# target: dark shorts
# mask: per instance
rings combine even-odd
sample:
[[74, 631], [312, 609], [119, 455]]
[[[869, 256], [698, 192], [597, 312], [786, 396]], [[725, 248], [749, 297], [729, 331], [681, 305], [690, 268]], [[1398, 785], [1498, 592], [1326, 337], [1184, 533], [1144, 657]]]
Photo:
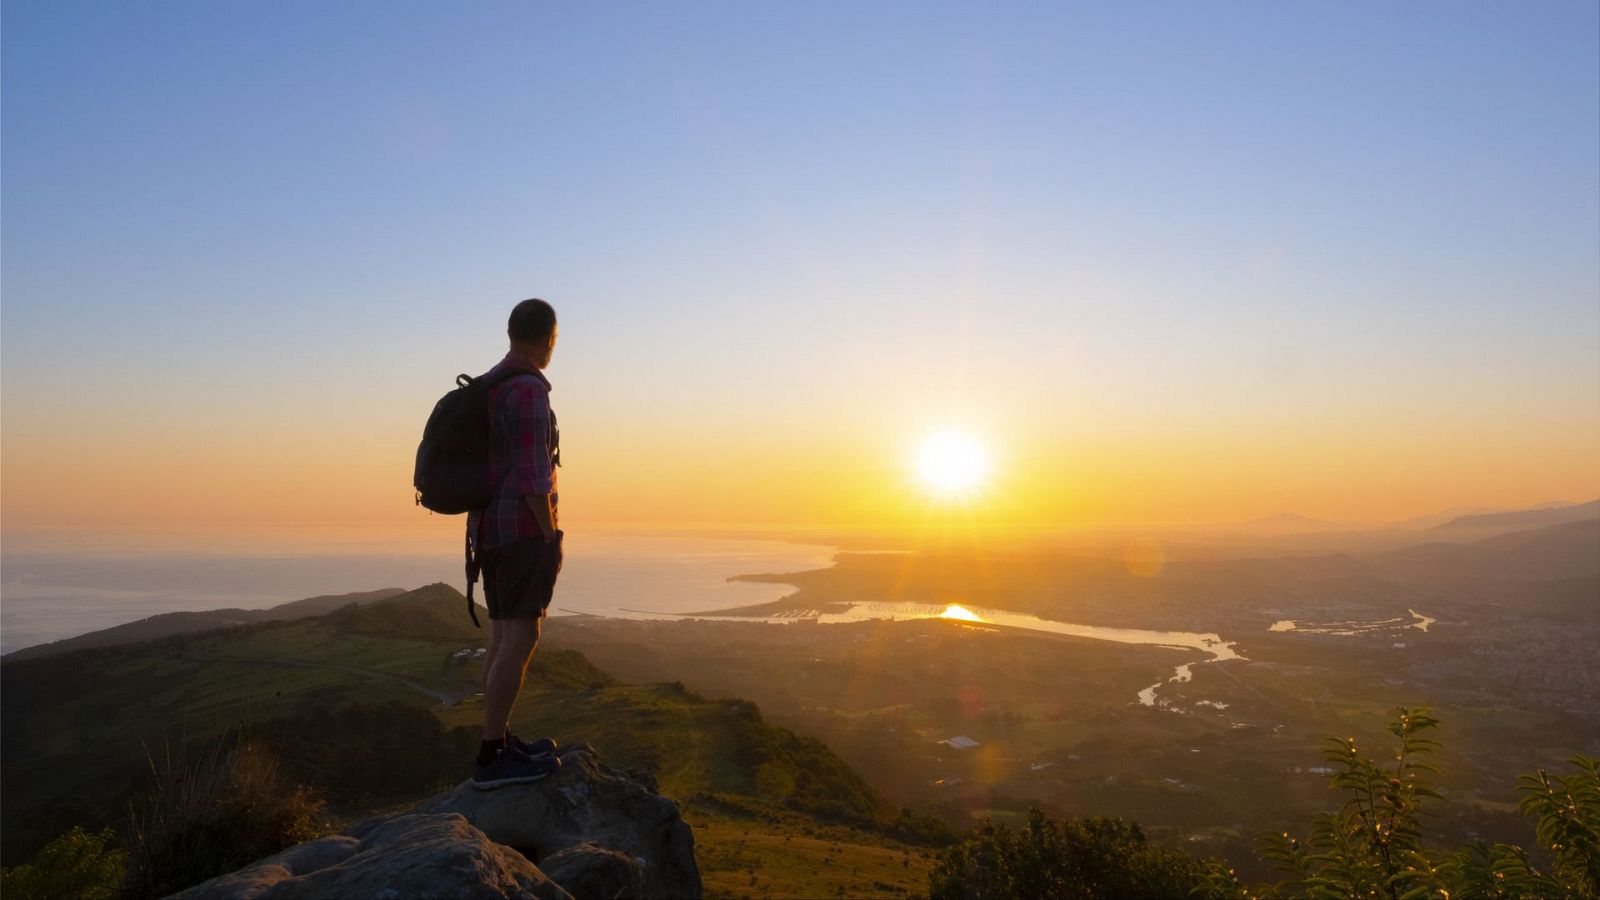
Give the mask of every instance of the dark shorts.
[[490, 619], [535, 618], [543, 616], [552, 599], [553, 591], [563, 560], [562, 539], [558, 536], [557, 540], [546, 543], [541, 537], [522, 539], [485, 551], [482, 560], [485, 599]]

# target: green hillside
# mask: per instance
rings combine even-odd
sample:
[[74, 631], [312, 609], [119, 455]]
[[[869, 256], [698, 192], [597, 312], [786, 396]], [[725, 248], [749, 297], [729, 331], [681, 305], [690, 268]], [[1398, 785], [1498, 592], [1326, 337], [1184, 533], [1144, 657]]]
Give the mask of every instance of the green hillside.
[[208, 631], [261, 622], [286, 620], [318, 616], [348, 605], [370, 603], [405, 593], [401, 588], [388, 588], [374, 591], [312, 597], [258, 610], [232, 608], [202, 611], [166, 613], [57, 641], [28, 647], [6, 654], [5, 661], [16, 661], [90, 648], [144, 642], [174, 635]]
[[[272, 747], [294, 778], [319, 790], [337, 817], [349, 820], [376, 809], [403, 806], [466, 776], [481, 711], [480, 662], [453, 658], [458, 650], [483, 646], [489, 632], [470, 625], [461, 593], [446, 585], [434, 585], [369, 604], [340, 608], [321, 617], [259, 623], [138, 643], [88, 649], [0, 663], [7, 701], [0, 710], [3, 746], [3, 863], [25, 862], [43, 843], [75, 826], [120, 826], [129, 800], [148, 775], [148, 754], [193, 753], [215, 741], [260, 740]], [[907, 820], [822, 743], [770, 725], [747, 700], [706, 700], [677, 684], [623, 685], [575, 651], [540, 649], [514, 723], [520, 734], [552, 734], [565, 743], [590, 742], [609, 764], [651, 772], [664, 794], [680, 800], [695, 830], [710, 895], [896, 895], [921, 888], [931, 861], [925, 845], [903, 843], [897, 836], [927, 831], [929, 823]]]
[[[778, 806], [831, 821], [872, 826], [892, 821], [896, 812], [863, 780], [822, 743], [768, 724], [754, 704], [741, 700], [709, 701], [675, 683], [668, 684], [593, 686], [580, 690], [540, 685], [522, 696], [512, 727], [522, 734], [551, 734], [567, 740], [589, 742], [609, 764], [652, 772], [663, 793], [678, 798], [724, 794], [758, 798]], [[440, 713], [447, 723], [471, 726], [480, 722], [481, 704], [471, 701]]]
[[[695, 831], [697, 854], [708, 897], [835, 897], [903, 896], [925, 891], [934, 853], [926, 838], [943, 830], [927, 820], [905, 819], [823, 743], [768, 724], [754, 704], [741, 700], [706, 700], [680, 684], [592, 684], [577, 690], [542, 679], [524, 693], [512, 725], [522, 735], [552, 735], [567, 743], [588, 742], [609, 764], [651, 772], [662, 793], [677, 800]], [[443, 720], [476, 729], [481, 705], [478, 698], [440, 713]]]
[[149, 750], [159, 754], [169, 745], [199, 745], [243, 723], [286, 717], [321, 704], [402, 702], [431, 708], [475, 690], [477, 672], [445, 665], [451, 652], [481, 644], [487, 633], [442, 628], [437, 636], [426, 637], [420, 626], [434, 614], [442, 624], [450, 612], [470, 629], [459, 593], [438, 584], [362, 607], [348, 607], [323, 617], [261, 623], [102, 648], [94, 648], [0, 663], [6, 701], [0, 711], [4, 753], [0, 782], [6, 801], [0, 813], [0, 852], [8, 860], [72, 824], [115, 814]]

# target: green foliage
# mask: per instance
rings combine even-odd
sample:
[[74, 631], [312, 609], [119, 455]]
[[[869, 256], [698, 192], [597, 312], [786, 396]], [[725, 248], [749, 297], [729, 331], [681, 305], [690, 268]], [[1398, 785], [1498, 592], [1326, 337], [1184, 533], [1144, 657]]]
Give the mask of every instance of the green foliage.
[[1114, 819], [1050, 820], [1039, 809], [1031, 809], [1026, 827], [1016, 832], [988, 821], [960, 844], [941, 852], [930, 875], [929, 900], [1000, 900], [1006, 898], [1180, 897], [1206, 884], [1203, 866], [1182, 852], [1150, 844], [1139, 826]]
[[935, 816], [916, 813], [907, 807], [903, 807], [898, 818], [888, 827], [888, 833], [899, 839], [910, 843], [937, 846], [947, 846], [955, 843], [960, 838], [947, 822]]
[[1536, 818], [1536, 838], [1555, 861], [1550, 873], [1538, 871], [1522, 847], [1475, 842], [1454, 850], [1429, 849], [1423, 845], [1419, 818], [1423, 799], [1439, 797], [1427, 778], [1437, 770], [1424, 761], [1439, 745], [1419, 734], [1438, 725], [1427, 709], [1399, 709], [1389, 730], [1397, 739], [1392, 763], [1381, 766], [1359, 754], [1352, 739], [1331, 739], [1326, 755], [1335, 772], [1330, 785], [1346, 795], [1340, 809], [1317, 816], [1305, 840], [1283, 833], [1266, 836], [1259, 853], [1291, 877], [1253, 893], [1239, 884], [1231, 870], [1212, 862], [1195, 896], [1220, 897], [1386, 898], [1400, 900], [1429, 897], [1507, 898], [1538, 897], [1596, 897], [1600, 878], [1600, 775], [1596, 761], [1579, 755], [1570, 759], [1577, 772], [1568, 776], [1551, 776], [1543, 770], [1518, 778], [1523, 813]]
[[290, 787], [273, 753], [258, 742], [229, 743], [217, 740], [192, 760], [170, 748], [160, 761], [150, 758], [151, 782], [131, 817], [133, 851], [126, 888], [132, 897], [159, 897], [180, 890], [316, 836], [326, 827], [322, 802], [304, 787]]
[[607, 673], [594, 666], [583, 654], [573, 650], [541, 649], [535, 654], [527, 676], [543, 687], [571, 690], [593, 690], [616, 684], [615, 679]]
[[1553, 872], [1555, 881], [1566, 890], [1588, 897], [1600, 896], [1600, 761], [1575, 754], [1568, 762], [1579, 771], [1568, 776], [1550, 776], [1542, 768], [1534, 774], [1520, 776], [1518, 785], [1525, 795], [1518, 806], [1524, 814], [1537, 817], [1536, 836], [1542, 846], [1550, 850], [1554, 857]]
[[[738, 699], [715, 701], [724, 714], [737, 770], [753, 773], [749, 791], [790, 809], [826, 820], [872, 826], [886, 823], [893, 814], [887, 804], [863, 779], [821, 742], [766, 723], [754, 702]], [[705, 702], [691, 692], [687, 695], [696, 702]]]
[[1500, 843], [1490, 846], [1481, 841], [1474, 841], [1466, 846], [1444, 855], [1438, 867], [1439, 880], [1449, 887], [1452, 896], [1475, 898], [1509, 898], [1559, 896], [1560, 892], [1554, 884], [1531, 867], [1522, 848]]
[[1285, 833], [1268, 836], [1261, 845], [1260, 854], [1293, 876], [1275, 889], [1310, 897], [1408, 897], [1414, 890], [1431, 888], [1437, 881], [1432, 865], [1423, 853], [1418, 813], [1424, 797], [1438, 797], [1426, 777], [1437, 770], [1421, 759], [1434, 751], [1438, 743], [1419, 734], [1438, 725], [1426, 710], [1400, 710], [1389, 730], [1399, 741], [1393, 765], [1381, 767], [1359, 754], [1354, 740], [1331, 738], [1324, 756], [1335, 771], [1330, 784], [1347, 795], [1338, 811], [1321, 814], [1313, 822], [1309, 838], [1303, 841]]
[[8, 900], [56, 900], [60, 898], [78, 898], [82, 900], [112, 900], [120, 896], [127, 869], [128, 853], [111, 848], [115, 833], [110, 828], [93, 835], [80, 827], [74, 827], [42, 848], [32, 862], [10, 869], [0, 869], [0, 894]]

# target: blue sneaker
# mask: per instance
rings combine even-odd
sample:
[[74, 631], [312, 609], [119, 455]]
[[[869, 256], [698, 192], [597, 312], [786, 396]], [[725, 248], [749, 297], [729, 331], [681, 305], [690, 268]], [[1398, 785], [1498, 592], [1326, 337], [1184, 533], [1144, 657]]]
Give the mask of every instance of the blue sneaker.
[[524, 741], [508, 730], [506, 738], [506, 746], [531, 757], [547, 756], [555, 753], [558, 745], [554, 739], [546, 737], [537, 739], [531, 742]]
[[474, 761], [473, 772], [470, 780], [473, 787], [480, 790], [492, 789], [508, 785], [534, 782], [543, 779], [561, 768], [561, 760], [552, 754], [536, 757], [532, 757], [508, 747], [485, 766]]

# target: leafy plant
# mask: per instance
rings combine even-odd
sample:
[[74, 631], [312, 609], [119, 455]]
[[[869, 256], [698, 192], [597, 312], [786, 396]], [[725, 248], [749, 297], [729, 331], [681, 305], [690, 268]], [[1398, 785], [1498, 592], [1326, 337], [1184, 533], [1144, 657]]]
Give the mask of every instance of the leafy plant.
[[1524, 795], [1518, 806], [1524, 814], [1537, 817], [1536, 836], [1542, 846], [1550, 850], [1554, 858], [1553, 879], [1565, 890], [1587, 897], [1600, 896], [1600, 761], [1579, 754], [1571, 757], [1568, 763], [1579, 771], [1567, 776], [1551, 776], [1542, 769], [1531, 775], [1522, 775], [1517, 782]]
[[1426, 709], [1401, 709], [1388, 729], [1399, 741], [1392, 766], [1381, 766], [1359, 754], [1354, 738], [1331, 738], [1323, 756], [1336, 771], [1330, 778], [1332, 786], [1348, 795], [1338, 811], [1320, 814], [1313, 822], [1309, 838], [1303, 841], [1284, 833], [1267, 836], [1260, 848], [1260, 854], [1294, 876], [1275, 887], [1276, 892], [1311, 897], [1398, 897], [1429, 894], [1437, 885], [1434, 868], [1423, 852], [1418, 814], [1423, 798], [1439, 796], [1427, 780], [1437, 770], [1423, 759], [1438, 747], [1437, 742], [1419, 735], [1439, 724]]
[[9, 869], [0, 869], [0, 894], [8, 900], [52, 900], [69, 897], [84, 900], [112, 900], [120, 896], [127, 869], [128, 853], [112, 848], [115, 833], [109, 828], [97, 833], [86, 832], [82, 827], [75, 827], [42, 847], [32, 862]]
[[1347, 796], [1338, 810], [1317, 816], [1305, 840], [1286, 833], [1268, 835], [1262, 842], [1259, 853], [1291, 877], [1253, 892], [1239, 884], [1233, 872], [1217, 862], [1208, 863], [1204, 883], [1193, 892], [1194, 896], [1217, 897], [1386, 898], [1390, 900], [1416, 900], [1423, 897], [1488, 898], [1596, 897], [1600, 878], [1600, 763], [1578, 754], [1569, 761], [1578, 771], [1568, 776], [1552, 776], [1543, 770], [1518, 778], [1523, 813], [1536, 818], [1536, 840], [1555, 860], [1551, 872], [1541, 872], [1519, 846], [1478, 841], [1450, 851], [1425, 848], [1419, 822], [1423, 799], [1439, 797], [1428, 779], [1437, 770], [1424, 760], [1440, 745], [1420, 735], [1439, 724], [1426, 708], [1400, 709], [1388, 730], [1398, 739], [1393, 764], [1380, 765], [1359, 754], [1353, 739], [1332, 739], [1324, 755], [1336, 770], [1329, 782]]

